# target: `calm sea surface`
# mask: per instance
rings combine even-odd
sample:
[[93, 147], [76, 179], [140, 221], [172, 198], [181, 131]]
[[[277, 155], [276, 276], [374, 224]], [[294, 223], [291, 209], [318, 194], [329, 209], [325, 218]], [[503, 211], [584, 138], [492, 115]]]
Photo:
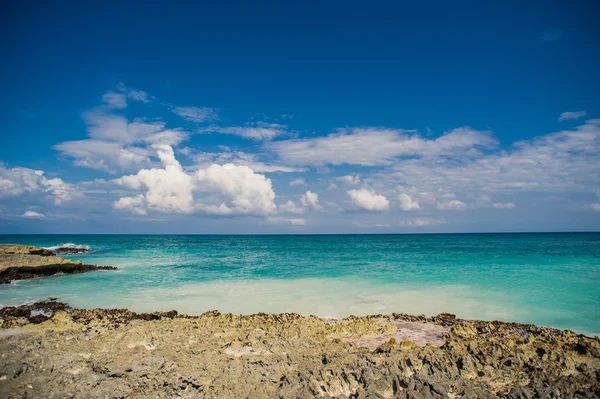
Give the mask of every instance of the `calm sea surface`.
[[0, 305], [15, 304], [55, 296], [77, 307], [126, 307], [136, 311], [176, 310], [190, 314], [199, 314], [215, 308], [223, 312], [243, 313], [292, 311], [329, 317], [398, 312], [433, 315], [442, 312], [452, 312], [463, 318], [494, 319], [532, 323], [570, 329], [587, 334], [600, 334], [600, 233], [559, 233], [555, 234], [451, 234], [429, 235], [323, 235], [247, 236], [75, 235], [0, 235], [0, 243], [14, 243], [50, 247], [67, 243], [89, 246], [91, 253], [69, 256], [85, 263], [119, 266], [118, 272], [105, 271], [21, 281], [0, 287]]

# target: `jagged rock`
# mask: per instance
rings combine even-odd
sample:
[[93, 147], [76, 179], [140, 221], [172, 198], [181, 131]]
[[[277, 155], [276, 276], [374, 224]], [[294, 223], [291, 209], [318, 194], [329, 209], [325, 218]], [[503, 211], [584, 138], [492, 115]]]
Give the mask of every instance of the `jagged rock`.
[[[0, 397], [38, 397], [51, 398], [74, 397], [176, 397], [187, 398], [220, 397], [259, 398], [269, 397], [410, 398], [591, 398], [600, 395], [600, 340], [556, 329], [514, 323], [467, 321], [441, 315], [433, 317], [402, 315], [352, 317], [334, 322], [295, 314], [261, 314], [242, 316], [213, 311], [194, 317], [171, 312], [137, 313], [124, 309], [72, 309], [66, 304], [51, 300], [28, 305], [0, 309]], [[405, 341], [395, 345], [396, 328], [422, 332], [443, 328], [445, 332], [441, 343], [427, 334], [422, 335], [430, 341], [419, 343]], [[359, 347], [356, 342], [378, 342], [382, 340], [377, 351]], [[356, 341], [345, 342], [338, 337], [353, 337]]]
[[60, 246], [54, 248], [53, 251], [54, 254], [70, 254], [85, 253], [89, 252], [89, 249], [85, 247], [75, 246]]

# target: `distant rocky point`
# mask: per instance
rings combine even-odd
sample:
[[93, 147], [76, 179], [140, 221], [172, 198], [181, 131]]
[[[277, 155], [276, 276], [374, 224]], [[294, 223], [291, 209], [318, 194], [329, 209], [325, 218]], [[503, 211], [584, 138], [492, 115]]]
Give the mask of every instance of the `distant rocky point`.
[[58, 273], [74, 274], [97, 270], [116, 270], [116, 267], [108, 266], [101, 266], [84, 264], [79, 260], [76, 261], [57, 257], [53, 251], [48, 249], [31, 246], [27, 246], [10, 244], [0, 244], [0, 284], [7, 284], [14, 280], [20, 280], [54, 275]]

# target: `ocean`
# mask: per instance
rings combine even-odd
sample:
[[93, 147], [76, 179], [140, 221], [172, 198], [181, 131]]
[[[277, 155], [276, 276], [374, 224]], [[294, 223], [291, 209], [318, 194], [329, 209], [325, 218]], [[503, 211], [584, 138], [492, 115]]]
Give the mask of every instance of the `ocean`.
[[460, 318], [512, 321], [565, 328], [589, 335], [600, 335], [600, 233], [355, 235], [180, 235], [0, 235], [0, 242], [51, 247], [68, 243], [90, 247], [90, 253], [65, 256], [91, 264], [118, 266], [120, 271], [103, 271], [19, 281], [0, 287], [0, 306], [11, 305], [52, 297], [82, 308], [128, 308], [135, 311], [177, 310], [194, 316], [210, 310], [247, 314], [261, 312], [296, 312], [306, 315], [341, 318], [351, 315], [402, 313], [434, 315], [443, 312], [455, 313]]

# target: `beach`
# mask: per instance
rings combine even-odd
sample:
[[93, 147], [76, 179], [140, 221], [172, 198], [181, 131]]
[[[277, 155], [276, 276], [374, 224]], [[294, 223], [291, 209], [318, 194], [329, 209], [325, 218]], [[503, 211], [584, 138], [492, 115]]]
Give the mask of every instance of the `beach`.
[[241, 314], [293, 312], [327, 318], [398, 313], [434, 315], [448, 311], [463, 319], [496, 320], [535, 324], [570, 330], [592, 336], [600, 333], [600, 234], [557, 234], [333, 235], [232, 236], [204, 235], [25, 235], [0, 236], [0, 242], [51, 248], [66, 244], [89, 249], [87, 253], [61, 254], [62, 258], [91, 265], [112, 266], [119, 269], [18, 281], [0, 286], [0, 306], [15, 305], [55, 297], [78, 308], [126, 308], [138, 312], [169, 311], [173, 309], [193, 316], [212, 310]]
[[[240, 398], [289, 397], [374, 398], [464, 398], [597, 397], [600, 392], [600, 338], [590, 334], [509, 320], [515, 314], [498, 303], [493, 305], [493, 295], [474, 297], [472, 288], [426, 290], [418, 287], [396, 293], [401, 285], [385, 285], [368, 282], [341, 278], [247, 279], [186, 282], [177, 286], [149, 287], [139, 280], [144, 292], [122, 293], [116, 298], [106, 297], [115, 287], [94, 291], [90, 288], [129, 278], [126, 271], [138, 268], [124, 261], [123, 253], [98, 244], [105, 236], [90, 246], [70, 243], [44, 247], [13, 245], [0, 245], [0, 278], [7, 280], [0, 290], [5, 299], [10, 294], [14, 303], [0, 307], [0, 396], [10, 398], [110, 397], [115, 398]], [[197, 242], [240, 247], [235, 238], [167, 238], [180, 244], [174, 252], [154, 247], [154, 269], [173, 270], [158, 265], [171, 253], [188, 259]], [[508, 321], [470, 318], [447, 312], [432, 313], [437, 309], [458, 310], [464, 314], [471, 306], [475, 312], [500, 312]], [[267, 253], [271, 238], [240, 238]], [[127, 297], [134, 309], [106, 305]], [[22, 291], [47, 296], [29, 301], [18, 295]], [[347, 245], [367, 245], [359, 240], [333, 237]], [[136, 242], [157, 244], [156, 238], [128, 237]], [[593, 236], [576, 236], [577, 245], [597, 239]], [[120, 267], [95, 264], [99, 259], [110, 259]], [[50, 298], [57, 288], [76, 291]], [[307, 245], [302, 240], [315, 241], [311, 238], [297, 238], [296, 245]], [[77, 307], [78, 298], [85, 298], [87, 306]], [[196, 251], [193, 262], [202, 263]], [[92, 237], [77, 237], [83, 240], [94, 242]], [[545, 244], [557, 238], [542, 238]], [[387, 247], [398, 238], [387, 239]], [[343, 311], [356, 313], [338, 317]], [[247, 310], [230, 313], [227, 309]], [[149, 267], [138, 267], [148, 273]]]

